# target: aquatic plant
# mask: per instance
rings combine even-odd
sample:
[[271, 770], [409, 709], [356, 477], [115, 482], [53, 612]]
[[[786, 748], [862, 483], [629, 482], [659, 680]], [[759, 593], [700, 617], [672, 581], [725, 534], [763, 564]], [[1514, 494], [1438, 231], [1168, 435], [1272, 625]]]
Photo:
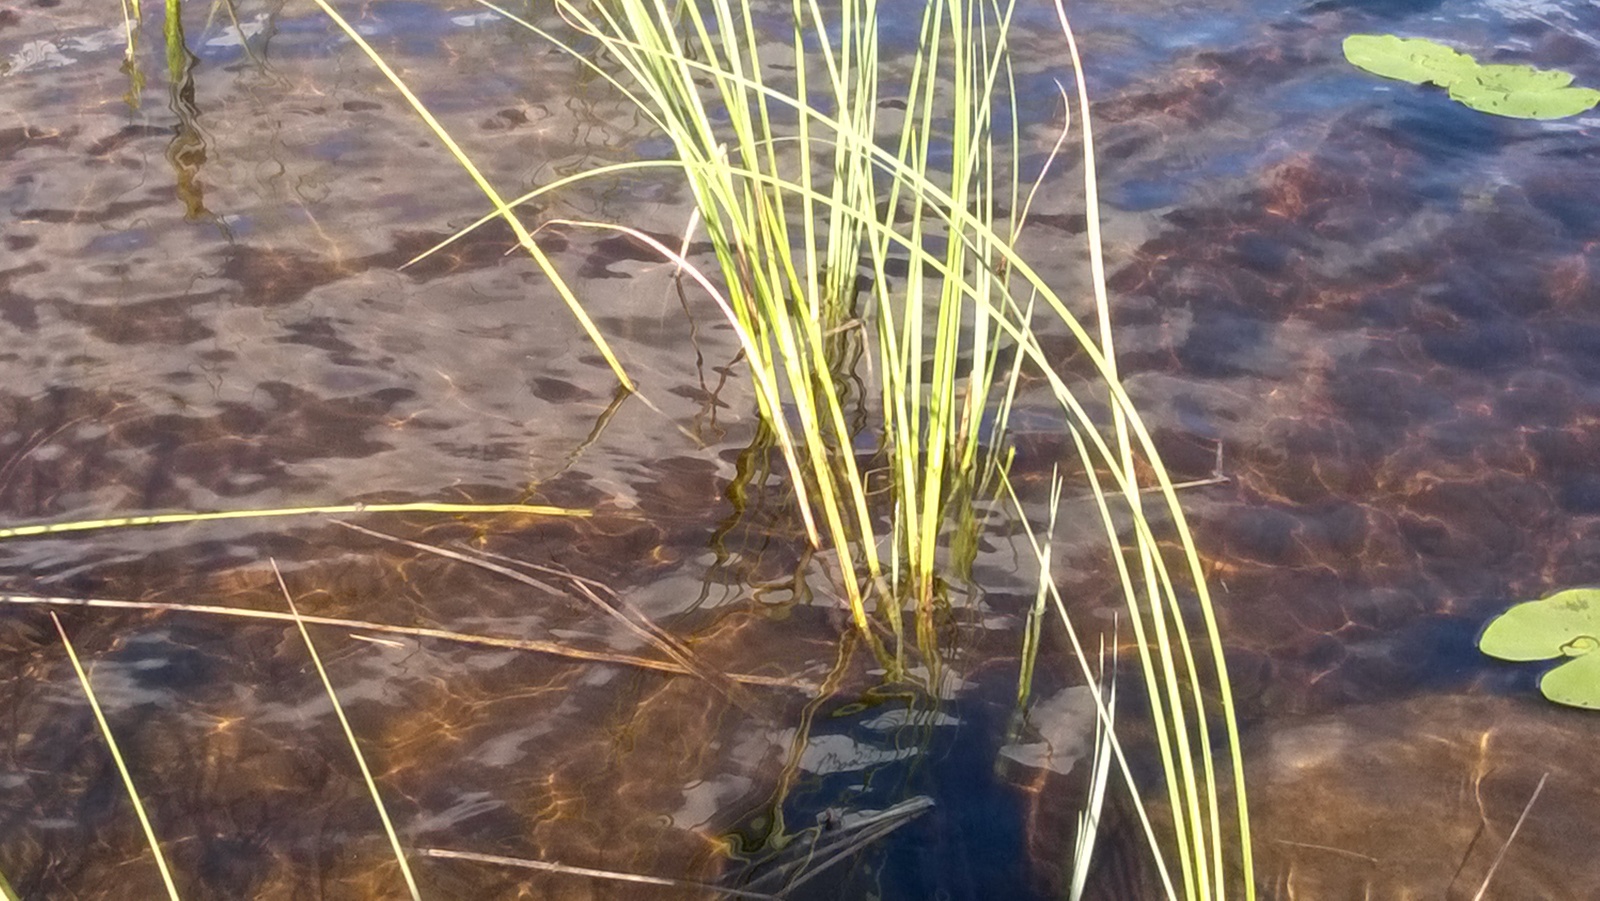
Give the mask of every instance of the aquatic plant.
[[[881, 79], [875, 2], [846, 4], [832, 22], [814, 5], [794, 4], [784, 76], [773, 78], [773, 46], [755, 29], [751, 7], [722, 1], [677, 6], [634, 0], [589, 8], [562, 1], [557, 7], [583, 34], [598, 40], [631, 79], [627, 85], [671, 139], [713, 246], [728, 310], [749, 355], [762, 415], [784, 442], [802, 507], [818, 506], [857, 626], [873, 642], [866, 603], [869, 596], [898, 639], [901, 598], [917, 603], [920, 644], [929, 645], [939, 545], [951, 512], [969, 498], [985, 458], [983, 418], [990, 407], [1001, 330], [1028, 331], [1008, 307], [1000, 246], [1020, 228], [1015, 136], [994, 130], [995, 105], [1010, 103], [1006, 43], [1012, 7], [932, 3], [923, 9], [922, 36], [907, 84], [894, 86]], [[848, 345], [839, 338], [863, 319], [876, 338], [879, 387], [875, 426], [893, 486], [888, 537], [884, 535], [856, 449], [860, 431], [848, 414]], [[901, 103], [898, 128], [879, 125], [880, 101], [892, 91]], [[898, 261], [907, 273], [898, 283], [886, 273]], [[883, 536], [890, 541], [888, 561], [879, 552]]]
[[180, 897], [167, 861], [127, 764], [103, 711], [88, 674], [82, 664], [58, 616], [52, 611], [51, 618], [98, 726], [107, 746], [153, 856], [163, 884], [171, 901], [179, 901]]
[[412, 901], [421, 901], [420, 892], [400, 841], [378, 787], [329, 676], [290, 591], [274, 558], [270, 563], [278, 586], [285, 600], [309, 656], [312, 661], [343, 732], [387, 837]]
[[1542, 599], [1517, 604], [1491, 621], [1478, 642], [1483, 653], [1504, 660], [1519, 662], [1571, 658], [1543, 675], [1539, 683], [1544, 697], [1559, 704], [1600, 710], [1600, 652], [1600, 612], [1600, 588], [1568, 589]]
[[[1088, 101], [1075, 42], [1060, 5], [1057, 9], [1074, 65], [1085, 168], [1094, 324], [1088, 327], [1013, 244], [1025, 221], [1015, 115], [999, 129], [996, 103], [1008, 103], [1012, 78], [1006, 48], [1013, 6], [935, 0], [926, 7], [909, 77], [887, 81], [877, 53], [878, 5], [870, 0], [845, 3], [833, 20], [814, 3], [793, 3], [781, 75], [768, 73], [774, 44], [763, 44], [750, 4], [723, 0], [678, 5], [636, 0], [586, 7], [560, 0], [556, 8], [577, 34], [606, 50], [605, 66], [540, 26], [480, 0], [573, 56], [616, 87], [671, 139], [701, 222], [711, 239], [721, 282], [715, 282], [681, 254], [634, 230], [597, 221], [565, 224], [624, 232], [648, 243], [703, 288], [727, 317], [747, 358], [757, 405], [782, 449], [810, 541], [822, 547], [813, 511], [823, 520], [856, 628], [896, 673], [902, 673], [901, 603], [916, 604], [919, 648], [931, 668], [939, 661], [932, 637], [939, 555], [983, 475], [994, 474], [1020, 366], [1039, 376], [1069, 424], [1110, 540], [1148, 692], [1173, 820], [1180, 889], [1167, 882], [1172, 897], [1225, 897], [1233, 884], [1253, 898], [1248, 820], [1234, 711], [1215, 618], [1200, 562], [1170, 478], [1117, 373], [1099, 230]], [[893, 485], [890, 511], [874, 508], [855, 449], [839, 338], [862, 328], [875, 337], [880, 381], [874, 414]], [[518, 203], [503, 200], [399, 77], [324, 0], [317, 0], [407, 98], [509, 222]], [[1070, 334], [1099, 378], [1069, 386], [1040, 345], [1035, 307]], [[1226, 866], [1213, 721], [1224, 727], [1233, 778], [1238, 861]], [[1207, 654], [1198, 655], [1180, 599], [1200, 610]], [[903, 108], [897, 128], [880, 121], [881, 100], [891, 95]], [[1009, 381], [995, 378], [1001, 351], [1015, 355]], [[603, 176], [636, 163], [602, 168], [566, 180]], [[888, 277], [896, 265], [907, 273], [900, 284]], [[1156, 511], [1170, 523], [1158, 538]], [[1180, 549], [1171, 562], [1162, 539]]]
[[1342, 42], [1347, 61], [1374, 74], [1415, 84], [1432, 84], [1448, 89], [1451, 99], [1482, 112], [1514, 118], [1553, 119], [1576, 115], [1600, 104], [1600, 91], [1572, 86], [1573, 74], [1557, 70], [1541, 70], [1527, 65], [1481, 64], [1471, 56], [1430, 40], [1383, 35], [1351, 35]]
[[216, 511], [192, 511], [134, 515], [87, 520], [26, 524], [0, 528], [0, 540], [122, 528], [212, 522], [231, 520], [307, 516], [335, 517], [345, 515], [412, 512], [436, 513], [444, 515], [499, 514], [581, 518], [591, 516], [591, 510], [528, 504], [471, 504], [440, 502], [404, 502], [400, 503], [345, 504], [256, 509], [236, 509]]

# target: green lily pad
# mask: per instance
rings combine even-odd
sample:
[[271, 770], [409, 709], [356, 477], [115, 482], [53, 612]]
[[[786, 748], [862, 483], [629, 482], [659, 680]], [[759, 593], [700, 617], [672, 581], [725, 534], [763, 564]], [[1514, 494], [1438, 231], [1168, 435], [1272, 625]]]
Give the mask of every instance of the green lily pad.
[[1517, 604], [1490, 623], [1479, 641], [1479, 647], [1485, 654], [1510, 661], [1529, 661], [1570, 658], [1567, 662], [1546, 673], [1540, 683], [1542, 693], [1552, 702], [1600, 710], [1600, 654], [1593, 653], [1600, 648], [1600, 589], [1567, 589], [1542, 600]]
[[1387, 35], [1349, 35], [1342, 45], [1348, 62], [1371, 73], [1416, 84], [1430, 83], [1448, 89], [1452, 99], [1476, 110], [1502, 116], [1532, 119], [1555, 119], [1575, 115], [1600, 105], [1600, 91], [1572, 86], [1573, 74], [1558, 70], [1542, 70], [1526, 65], [1480, 64], [1472, 57], [1433, 41]]
[[[1465, 79], [1450, 86], [1451, 98], [1469, 107], [1483, 112], [1510, 117], [1542, 120], [1568, 117], [1588, 110], [1600, 103], [1600, 91], [1586, 88], [1563, 87], [1549, 90], [1498, 91]], [[1550, 73], [1564, 75], [1568, 73]]]
[[1600, 710], [1600, 654], [1588, 654], [1556, 667], [1542, 677], [1540, 684], [1541, 691], [1547, 699], [1563, 705]]
[[1569, 86], [1575, 77], [1570, 73], [1559, 70], [1542, 70], [1526, 65], [1492, 64], [1480, 64], [1473, 71], [1461, 73], [1465, 77], [1451, 84], [1466, 86], [1470, 82], [1473, 87], [1506, 93], [1555, 91]]
[[1351, 35], [1343, 40], [1343, 49], [1347, 60], [1358, 67], [1374, 74], [1415, 84], [1431, 83], [1446, 87], [1466, 72], [1476, 69], [1478, 64], [1472, 57], [1439, 43], [1423, 39], [1400, 38], [1393, 35]]

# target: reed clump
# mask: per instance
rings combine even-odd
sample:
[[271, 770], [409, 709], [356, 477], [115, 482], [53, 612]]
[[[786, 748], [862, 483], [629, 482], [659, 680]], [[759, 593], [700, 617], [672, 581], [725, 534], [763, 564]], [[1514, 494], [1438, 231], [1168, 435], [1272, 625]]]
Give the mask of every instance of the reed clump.
[[[745, 349], [759, 408], [783, 451], [810, 539], [825, 531], [858, 629], [894, 667], [903, 657], [902, 606], [914, 608], [922, 658], [936, 665], [932, 618], [942, 555], [961, 542], [974, 494], [1001, 476], [1006, 422], [1022, 368], [1045, 382], [1071, 436], [1123, 590], [1174, 817], [1175, 878], [1162, 866], [1163, 882], [1173, 897], [1226, 897], [1231, 884], [1253, 897], [1248, 819], [1236, 723], [1218, 627], [1199, 558], [1174, 485], [1118, 374], [1101, 241], [1089, 106], [1077, 46], [1062, 5], [1055, 7], [1076, 76], [1076, 110], [1082, 151], [1092, 298], [1086, 323], [1016, 249], [1026, 218], [1009, 37], [1016, 4], [939, 0], [926, 3], [908, 74], [886, 76], [878, 27], [887, 10], [872, 0], [848, 0], [826, 10], [813, 0], [793, 0], [787, 34], [764, 33], [748, 0], [628, 0], [588, 5], [556, 0], [563, 19], [606, 53], [601, 63], [579, 56], [618, 87], [670, 138], [712, 247], [719, 280], [695, 275], [727, 315]], [[849, 373], [836, 336], [858, 327], [871, 338], [878, 392], [861, 400], [891, 476], [888, 516], [871, 504], [858, 455], [860, 418], [847, 415]], [[1057, 371], [1038, 340], [1043, 328], [1070, 334], [1097, 377], [1070, 385]], [[1235, 799], [1231, 817], [1223, 817], [1216, 746], [1227, 749]], [[1233, 820], [1237, 860], [1225, 861], [1225, 818]], [[529, 22], [517, 20], [560, 46], [571, 46]], [[1198, 623], [1183, 611], [1180, 600], [1199, 608]], [[894, 640], [880, 646], [880, 627]]]

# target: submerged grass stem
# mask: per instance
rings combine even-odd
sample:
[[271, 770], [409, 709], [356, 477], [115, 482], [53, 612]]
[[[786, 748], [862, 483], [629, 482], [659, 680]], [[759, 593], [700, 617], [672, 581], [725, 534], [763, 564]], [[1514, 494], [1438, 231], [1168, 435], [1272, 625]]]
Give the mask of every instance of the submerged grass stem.
[[415, 901], [421, 901], [421, 896], [406, 857], [405, 853], [366, 759], [362, 752], [325, 668], [277, 564], [274, 558], [271, 564], [276, 579], [346, 738], [387, 836], [411, 898]]
[[58, 616], [52, 610], [51, 617], [100, 730], [106, 742], [116, 768], [121, 778], [154, 858], [164, 886], [171, 901], [179, 901], [180, 897], [164, 854], [128, 768], [88, 677]]
[[31, 524], [0, 528], [0, 540], [106, 529], [233, 520], [317, 515], [332, 516], [378, 513], [422, 512], [448, 514], [507, 514], [562, 517], [589, 517], [593, 511], [526, 504], [466, 504], [419, 502], [385, 504], [344, 504], [338, 505], [152, 514], [52, 523]]

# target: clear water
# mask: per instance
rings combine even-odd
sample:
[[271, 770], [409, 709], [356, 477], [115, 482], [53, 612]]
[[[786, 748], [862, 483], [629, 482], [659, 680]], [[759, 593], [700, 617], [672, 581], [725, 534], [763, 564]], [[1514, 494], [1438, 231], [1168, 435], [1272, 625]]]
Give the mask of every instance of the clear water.
[[[1124, 372], [1179, 477], [1210, 474], [1220, 444], [1226, 482], [1184, 496], [1218, 595], [1245, 717], [1264, 897], [1471, 896], [1543, 773], [1550, 781], [1495, 876], [1506, 897], [1593, 898], [1598, 724], [1538, 700], [1535, 669], [1488, 664], [1472, 646], [1481, 623], [1510, 602], [1600, 580], [1600, 172], [1593, 164], [1600, 113], [1547, 124], [1492, 118], [1344, 64], [1341, 37], [1380, 30], [1442, 40], [1496, 61], [1531, 61], [1600, 86], [1600, 6], [1532, 2], [1081, 3], [1071, 9], [1090, 71]], [[540, 236], [654, 403], [614, 402], [614, 381], [534, 266], [489, 228], [415, 270], [397, 266], [481, 214], [484, 201], [353, 47], [309, 6], [245, 2], [235, 11], [183, 10], [192, 68], [173, 84], [153, 7], [139, 37], [143, 92], [133, 97], [117, 10], [34, 0], [0, 10], [0, 517], [19, 522], [152, 511], [415, 500], [544, 503], [596, 509], [593, 519], [364, 517], [362, 525], [421, 542], [486, 550], [598, 580], [727, 672], [824, 681], [846, 622], [823, 579], [807, 601], [785, 588], [801, 561], [780, 486], [740, 511], [725, 494], [754, 435], [754, 407], [715, 309], [671, 290], [671, 271], [625, 240], [572, 232]], [[855, 658], [828, 693], [761, 687], [759, 716], [728, 705], [697, 680], [520, 651], [321, 627], [314, 633], [408, 847], [454, 849], [704, 882], [730, 878], [729, 835], [755, 860], [829, 810], [871, 810], [927, 794], [938, 806], [796, 893], [796, 898], [1044, 898], [1058, 884], [1072, 829], [1074, 780], [1004, 756], [1017, 627], [1031, 579], [1002, 545], [983, 559], [941, 698], [887, 689]], [[194, 614], [64, 611], [188, 899], [398, 897], [397, 870], [302, 643], [285, 625]], [[0, 588], [16, 593], [281, 610], [270, 558], [308, 613], [641, 654], [649, 650], [556, 578], [541, 589], [312, 519], [131, 530], [0, 542]], [[0, 868], [29, 899], [158, 897], [155, 869], [47, 615], [22, 606], [0, 611]], [[346, 9], [508, 193], [664, 146], [602, 83], [470, 3], [378, 2]], [[670, 897], [677, 891], [418, 856], [429, 897]], [[682, 231], [688, 200], [670, 181], [634, 176], [562, 193], [543, 212], [623, 220], [666, 237]], [[1069, 75], [1049, 8], [1025, 9], [1018, 55], [1035, 165], [1054, 139], [1054, 81]], [[1029, 250], [1067, 258], [1052, 275], [1070, 288], [1083, 215], [1069, 171], [1040, 208]], [[1151, 883], [1130, 829], [1110, 828], [1100, 897], [1144, 897]], [[1084, 617], [1115, 609], [1090, 541], [1067, 528], [1066, 553]], [[1038, 487], [1064, 444], [1045, 416], [1019, 413], [1022, 480]], [[1040, 694], [1062, 698], [1076, 666], [1049, 647]]]

